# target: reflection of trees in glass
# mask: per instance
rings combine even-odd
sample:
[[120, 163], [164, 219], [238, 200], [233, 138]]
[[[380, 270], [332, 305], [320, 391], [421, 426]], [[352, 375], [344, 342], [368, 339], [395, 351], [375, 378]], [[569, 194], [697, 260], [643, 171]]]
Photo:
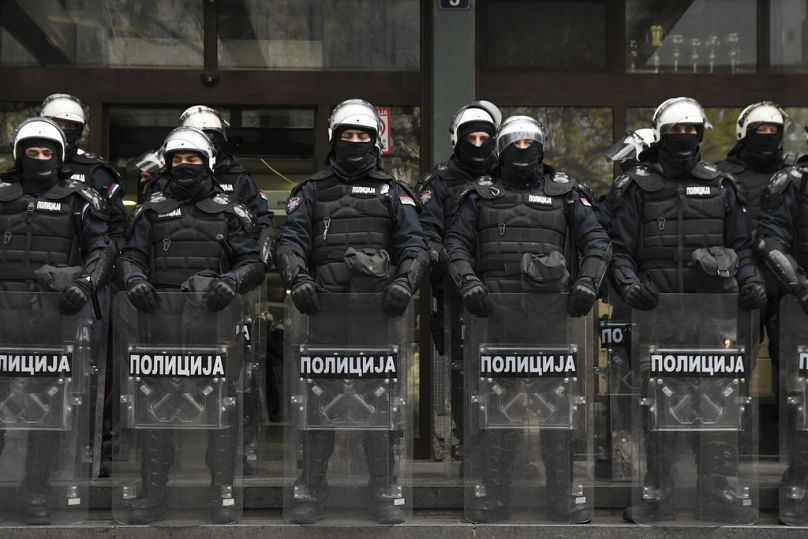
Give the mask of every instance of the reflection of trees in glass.
[[388, 107], [390, 111], [391, 143], [392, 154], [382, 157], [382, 165], [385, 170], [399, 180], [411, 186], [415, 186], [420, 176], [420, 156], [421, 152], [420, 139], [420, 107], [406, 106], [402, 107]]
[[789, 107], [785, 109], [790, 119], [790, 125], [786, 127], [784, 139], [784, 148], [786, 152], [791, 152], [800, 155], [806, 153], [808, 149], [806, 146], [806, 132], [805, 128], [808, 123], [808, 108], [803, 108]]
[[[0, 105], [0, 125], [2, 125], [2, 140], [7, 141], [11, 141], [14, 132], [20, 123], [28, 118], [38, 116], [38, 107], [20, 103], [7, 103]], [[5, 171], [13, 168], [14, 163], [10, 144], [0, 144], [0, 171]], [[82, 140], [86, 143], [87, 137], [85, 128], [85, 134]]]
[[[725, 159], [727, 154], [736, 143], [735, 124], [742, 109], [738, 108], [707, 108], [705, 111], [708, 119], [713, 125], [713, 130], [706, 132], [701, 147], [702, 160], [712, 163]], [[651, 121], [655, 108], [632, 108], [627, 110], [627, 129], [632, 130], [651, 126]]]
[[549, 144], [545, 151], [547, 163], [566, 173], [580, 182], [584, 182], [599, 192], [606, 192], [612, 181], [612, 166], [602, 153], [612, 145], [612, 113], [611, 108], [543, 107], [503, 107], [503, 117], [515, 115], [526, 115], [537, 119], [547, 128]]

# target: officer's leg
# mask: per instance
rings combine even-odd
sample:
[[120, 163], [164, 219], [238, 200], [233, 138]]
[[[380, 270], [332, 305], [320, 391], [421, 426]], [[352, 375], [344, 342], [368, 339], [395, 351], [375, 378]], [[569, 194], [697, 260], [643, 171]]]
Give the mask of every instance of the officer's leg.
[[[674, 481], [672, 471], [677, 437], [674, 433], [655, 431], [649, 431], [646, 427], [645, 440], [646, 464], [646, 472], [642, 487], [642, 499], [640, 503], [626, 509], [622, 515], [625, 520], [631, 522], [644, 522], [670, 520], [674, 518], [672, 499]], [[648, 426], [647, 414], [643, 423]]]
[[59, 434], [45, 431], [29, 431], [27, 438], [23, 480], [20, 495], [21, 507], [25, 515], [26, 523], [33, 525], [43, 525], [50, 524], [50, 511], [48, 507], [48, 478], [59, 447]]
[[466, 514], [467, 518], [474, 522], [492, 522], [510, 519], [510, 488], [514, 461], [516, 456], [516, 449], [520, 433], [515, 430], [485, 430], [480, 433], [479, 446], [481, 478], [483, 483], [475, 496], [474, 500], [467, 509]]
[[548, 519], [561, 522], [582, 523], [590, 521], [592, 517], [591, 511], [584, 505], [575, 503], [580, 494], [573, 491], [574, 483], [574, 472], [573, 459], [576, 448], [574, 433], [567, 430], [544, 430], [540, 435], [541, 454], [544, 465], [547, 485], [547, 504]]
[[174, 434], [172, 430], [152, 429], [144, 429], [139, 432], [141, 451], [141, 465], [142, 491], [141, 495], [132, 505], [129, 521], [133, 524], [147, 524], [164, 519], [164, 506], [167, 495], [166, 488], [169, 470], [174, 460]]
[[757, 510], [750, 497], [751, 485], [744, 484], [738, 465], [738, 437], [736, 433], [705, 432], [701, 436], [701, 447], [698, 454], [699, 492], [701, 499], [701, 508], [703, 517], [709, 520], [713, 519], [730, 523], [751, 524], [757, 520]]
[[[238, 431], [236, 427], [231, 426], [223, 429], [210, 429], [206, 454], [206, 462], [211, 472], [210, 498], [212, 509], [212, 522], [216, 524], [225, 524], [239, 521], [240, 511], [235, 503], [233, 486], [235, 477], [237, 436]], [[232, 417], [228, 425], [235, 425], [236, 418]], [[235, 416], [232, 412], [228, 415]]]
[[[788, 466], [783, 476], [779, 489], [779, 497], [780, 501], [779, 516], [781, 522], [788, 525], [805, 525], [808, 521], [808, 431], [802, 430], [794, 430], [788, 434]], [[795, 425], [793, 419], [788, 425]]]
[[368, 464], [369, 476], [369, 488], [374, 510], [373, 519], [383, 524], [398, 524], [406, 521], [406, 516], [402, 509], [396, 505], [396, 500], [402, 499], [401, 486], [397, 483], [396, 470], [398, 463], [398, 445], [400, 438], [400, 433], [396, 431], [365, 431], [364, 436], [364, 446]]
[[327, 475], [329, 459], [333, 451], [335, 442], [335, 431], [300, 431], [303, 456], [301, 474], [294, 484], [294, 507], [292, 511], [290, 521], [299, 524], [311, 524], [322, 518], [325, 507], [327, 492]]

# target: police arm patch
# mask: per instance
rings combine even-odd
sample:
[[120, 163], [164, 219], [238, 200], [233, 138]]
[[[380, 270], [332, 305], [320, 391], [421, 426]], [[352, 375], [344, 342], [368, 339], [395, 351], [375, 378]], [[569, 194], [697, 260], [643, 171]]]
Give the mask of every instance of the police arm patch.
[[302, 202], [302, 197], [299, 195], [295, 195], [287, 198], [287, 208], [286, 206], [287, 213], [291, 213], [295, 211], [299, 207]]
[[433, 196], [433, 192], [431, 188], [427, 188], [420, 193], [420, 199], [421, 203], [425, 205], [431, 200]]

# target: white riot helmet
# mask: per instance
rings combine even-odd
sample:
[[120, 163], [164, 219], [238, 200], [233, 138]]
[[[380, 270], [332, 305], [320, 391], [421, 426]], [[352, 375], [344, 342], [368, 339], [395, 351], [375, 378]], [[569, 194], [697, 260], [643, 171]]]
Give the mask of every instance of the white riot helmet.
[[501, 154], [508, 146], [519, 140], [527, 139], [535, 141], [544, 148], [546, 141], [546, 131], [542, 124], [536, 120], [528, 116], [511, 116], [502, 123], [496, 135], [496, 150], [497, 154]]
[[210, 107], [202, 105], [195, 105], [185, 110], [180, 116], [178, 126], [193, 127], [205, 131], [214, 131], [220, 133], [225, 141], [227, 140], [225, 129], [224, 122], [218, 111]]
[[45, 98], [41, 106], [40, 116], [57, 120], [63, 120], [81, 124], [83, 127], [86, 123], [86, 116], [83, 105], [79, 99], [67, 94], [53, 94]]
[[630, 131], [619, 141], [605, 152], [606, 157], [613, 162], [621, 162], [630, 159], [637, 159], [641, 153], [654, 143], [654, 131], [650, 128], [642, 128], [634, 131]]
[[215, 150], [212, 143], [203, 131], [194, 127], [178, 127], [171, 131], [166, 138], [162, 147], [161, 151], [166, 162], [170, 163], [171, 159], [169, 154], [178, 151], [190, 151], [199, 153], [207, 160], [207, 164], [210, 171], [214, 171], [215, 159]]
[[776, 104], [770, 101], [763, 101], [747, 106], [740, 114], [736, 126], [736, 139], [740, 140], [746, 137], [749, 127], [753, 125], [753, 129], [763, 123], [780, 125], [781, 133], [789, 121], [789, 118], [783, 109]]
[[157, 151], [149, 151], [140, 156], [134, 166], [139, 170], [153, 175], [165, 166], [164, 158], [161, 152]]
[[55, 143], [58, 147], [58, 153], [63, 163], [65, 159], [65, 153], [66, 141], [64, 133], [58, 125], [52, 120], [48, 118], [35, 117], [24, 120], [15, 130], [10, 141], [12, 149], [12, 154], [15, 161], [22, 156], [18, 149], [21, 142], [27, 139], [31, 139], [36, 138], [49, 140]]
[[458, 133], [459, 129], [463, 124], [471, 122], [486, 122], [492, 124], [494, 134], [499, 128], [502, 121], [502, 115], [497, 106], [488, 101], [480, 100], [468, 104], [460, 108], [455, 114], [450, 125], [450, 139], [452, 147], [456, 146], [459, 137]]
[[652, 123], [655, 140], [658, 142], [669, 127], [678, 124], [692, 124], [701, 125], [706, 130], [712, 129], [712, 125], [707, 118], [703, 108], [696, 100], [688, 97], [675, 97], [667, 100], [657, 107], [652, 119]]
[[381, 141], [381, 121], [374, 107], [366, 101], [359, 99], [350, 99], [342, 102], [335, 107], [329, 119], [328, 128], [328, 140], [333, 146], [334, 140], [334, 135], [339, 128], [356, 128], [373, 131], [374, 141], [376, 147], [380, 152], [382, 148]]

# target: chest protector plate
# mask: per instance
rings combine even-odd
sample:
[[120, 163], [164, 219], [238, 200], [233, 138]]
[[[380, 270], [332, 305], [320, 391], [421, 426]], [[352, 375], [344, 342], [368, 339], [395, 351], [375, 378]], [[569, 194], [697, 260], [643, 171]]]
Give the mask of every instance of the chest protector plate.
[[724, 227], [725, 205], [722, 189], [722, 177], [705, 180], [694, 179], [675, 181], [658, 176], [655, 180], [659, 189], [654, 191], [642, 190], [643, 208], [641, 218], [641, 239], [637, 255], [641, 272], [649, 273], [660, 288], [659, 292], [676, 292], [680, 287], [679, 273], [685, 271], [689, 264], [692, 252], [698, 248], [724, 245]]
[[327, 288], [337, 290], [350, 284], [350, 278], [347, 267], [342, 259], [347, 247], [378, 249], [383, 249], [392, 254], [391, 246], [392, 236], [391, 204], [390, 197], [391, 185], [386, 182], [370, 179], [365, 179], [350, 183], [339, 182], [336, 177], [332, 176], [318, 181], [316, 185], [316, 198], [312, 230], [313, 234], [313, 246], [311, 260], [314, 267], [318, 282]]
[[519, 266], [523, 253], [546, 254], [552, 251], [567, 252], [568, 238], [566, 195], [549, 195], [543, 187], [531, 190], [507, 190], [497, 198], [481, 198], [477, 200], [478, 212], [477, 249], [476, 272], [484, 282], [490, 286], [499, 283], [491, 291], [520, 291], [510, 289], [521, 282]]
[[224, 212], [215, 213], [204, 211], [190, 203], [182, 203], [173, 210], [162, 213], [150, 211], [145, 215], [151, 221], [153, 229], [153, 266], [150, 280], [159, 287], [178, 287], [191, 275], [204, 270], [212, 270], [218, 273], [223, 273], [229, 270], [229, 261], [222, 245], [228, 242], [228, 226]]
[[56, 188], [43, 195], [35, 196], [23, 194], [21, 186], [17, 183], [12, 184], [2, 183], [0, 187], [0, 232], [2, 236], [2, 243], [0, 247], [0, 280], [23, 280], [34, 279], [34, 271], [43, 264], [60, 265], [77, 265], [81, 264], [79, 248], [79, 215], [84, 201], [76, 193], [64, 190], [57, 193]]

